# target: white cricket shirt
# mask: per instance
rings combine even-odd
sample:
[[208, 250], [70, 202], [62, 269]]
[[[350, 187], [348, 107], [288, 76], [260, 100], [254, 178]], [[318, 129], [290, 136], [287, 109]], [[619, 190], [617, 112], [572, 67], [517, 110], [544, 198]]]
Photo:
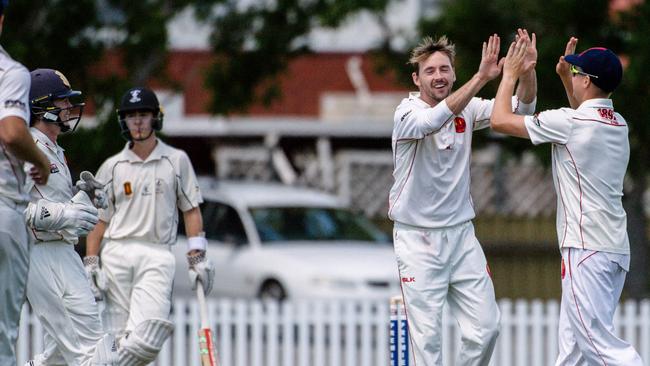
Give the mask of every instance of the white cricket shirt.
[[[28, 70], [22, 65], [11, 58], [4, 49], [0, 46], [0, 124], [5, 117], [14, 116], [21, 118], [28, 124], [30, 118], [29, 109], [29, 93], [31, 80]], [[24, 191], [25, 177], [22, 162], [16, 158], [0, 143], [0, 197], [19, 203], [24, 203], [29, 201], [29, 195]]]
[[[470, 193], [470, 167], [472, 131], [488, 127], [494, 101], [477, 98], [473, 98], [458, 116], [454, 115], [444, 100], [432, 108], [419, 97], [419, 93], [414, 92], [402, 101], [395, 111], [392, 141], [394, 167], [393, 176], [395, 180], [389, 195], [389, 219], [399, 223], [426, 228], [440, 228], [456, 225], [474, 218], [475, 214]], [[534, 113], [535, 102], [528, 104], [519, 103], [517, 98], [513, 96], [513, 110], [518, 114]]]
[[[38, 148], [45, 154], [49, 161], [50, 165], [50, 176], [46, 185], [38, 185], [27, 175], [26, 179], [25, 190], [29, 193], [31, 202], [35, 202], [41, 199], [56, 202], [69, 202], [73, 196], [72, 179], [64, 154], [64, 149], [57, 144], [51, 141], [44, 133], [37, 129], [32, 127], [30, 132]], [[76, 244], [78, 241], [78, 237], [62, 231], [56, 232], [50, 232], [31, 229], [32, 236], [36, 242], [51, 241], [65, 241], [71, 244]], [[32, 166], [30, 163], [25, 163], [25, 172], [27, 173]]]
[[157, 140], [157, 145], [146, 160], [142, 160], [130, 150], [128, 142], [122, 151], [106, 160], [102, 165], [96, 175], [97, 180], [106, 184], [105, 188], [109, 201], [109, 207], [105, 210], [99, 210], [99, 216], [101, 220], [109, 223], [104, 237], [112, 240], [131, 239], [148, 243], [165, 244], [175, 244], [176, 240], [178, 220], [178, 209], [184, 212], [200, 205], [203, 201], [194, 170], [186, 153]]
[[611, 99], [592, 99], [584, 102], [575, 110], [568, 108], [545, 111], [535, 116], [525, 117], [525, 124], [532, 142], [537, 145], [543, 143], [552, 143], [552, 163], [554, 182], [557, 195], [557, 233], [560, 247], [571, 247], [623, 254], [629, 254], [629, 242], [626, 227], [626, 214], [622, 206], [623, 182], [629, 159], [628, 126], [623, 117], [614, 111]]

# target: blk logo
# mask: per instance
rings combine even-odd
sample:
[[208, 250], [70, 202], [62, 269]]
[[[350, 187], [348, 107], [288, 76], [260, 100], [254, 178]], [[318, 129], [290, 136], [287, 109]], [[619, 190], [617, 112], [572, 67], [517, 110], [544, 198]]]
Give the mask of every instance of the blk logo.
[[410, 283], [415, 282], [415, 277], [402, 277], [401, 280], [404, 283]]

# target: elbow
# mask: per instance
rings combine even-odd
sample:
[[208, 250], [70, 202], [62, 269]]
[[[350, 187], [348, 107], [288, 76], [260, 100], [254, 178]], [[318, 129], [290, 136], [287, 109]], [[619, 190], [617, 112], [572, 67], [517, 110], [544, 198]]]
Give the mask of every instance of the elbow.
[[495, 113], [491, 115], [490, 120], [490, 127], [493, 131], [498, 132], [503, 132], [502, 127], [503, 129], [503, 122], [502, 124], [503, 119], [501, 117], [498, 113]]

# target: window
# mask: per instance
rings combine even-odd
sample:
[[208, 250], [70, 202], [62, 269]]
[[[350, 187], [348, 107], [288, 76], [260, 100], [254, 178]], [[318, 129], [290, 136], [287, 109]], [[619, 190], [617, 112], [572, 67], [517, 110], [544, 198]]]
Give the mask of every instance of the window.
[[312, 207], [257, 207], [250, 210], [262, 243], [263, 242], [290, 241], [365, 241], [381, 243], [388, 243], [389, 239], [377, 228], [364, 217], [343, 209]]
[[248, 241], [243, 224], [236, 210], [232, 206], [217, 202], [206, 202], [203, 206], [202, 210], [204, 229], [207, 239], [225, 243], [238, 245], [247, 244]]

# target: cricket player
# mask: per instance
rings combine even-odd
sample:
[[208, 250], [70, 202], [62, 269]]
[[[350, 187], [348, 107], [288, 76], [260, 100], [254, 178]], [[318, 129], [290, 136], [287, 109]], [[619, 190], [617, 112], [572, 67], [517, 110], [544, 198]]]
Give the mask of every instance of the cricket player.
[[[26, 191], [31, 195], [31, 201], [25, 211], [25, 219], [31, 229], [34, 244], [30, 253], [30, 264], [27, 285], [27, 297], [34, 312], [45, 329], [44, 352], [28, 363], [29, 366], [52, 365], [110, 365], [117, 361], [114, 340], [111, 336], [104, 337], [99, 311], [88, 282], [82, 261], [74, 249], [79, 236], [86, 235], [98, 221], [98, 212], [85, 191], [73, 195], [72, 179], [63, 150], [56, 141], [61, 133], [74, 131], [82, 115], [84, 103], [71, 103], [70, 99], [82, 95], [79, 91], [72, 90], [67, 79], [61, 72], [50, 69], [37, 69], [31, 72], [30, 105], [32, 126], [30, 130], [34, 141], [49, 160], [50, 178], [46, 184], [39, 184], [29, 177], [26, 183]], [[24, 168], [29, 171], [29, 163]]]
[[565, 88], [571, 107], [545, 111], [533, 116], [514, 116], [508, 108], [508, 98], [518, 78], [536, 65], [524, 59], [528, 40], [522, 39], [511, 45], [506, 58], [502, 80], [498, 90], [491, 122], [493, 130], [515, 136], [530, 139], [533, 144], [552, 143], [552, 168], [557, 197], [557, 234], [562, 257], [562, 295], [559, 325], [559, 353], [556, 366], [576, 365], [639, 366], [643, 364], [639, 355], [630, 344], [616, 336], [613, 325], [613, 316], [621, 294], [630, 261], [629, 242], [626, 229], [626, 214], [622, 206], [623, 182], [629, 158], [628, 126], [624, 118], [615, 110], [610, 96], [622, 80], [622, 68], [619, 58], [610, 50], [600, 47], [591, 48], [579, 54], [574, 54], [577, 38], [571, 38], [556, 68]]
[[[93, 286], [100, 293], [103, 281], [107, 283], [105, 296], [106, 306], [103, 315], [106, 330], [117, 335], [119, 342], [120, 363], [135, 366], [146, 365], [154, 360], [173, 328], [172, 323], [168, 321], [171, 305], [172, 285], [175, 269], [175, 258], [169, 248], [176, 243], [178, 210], [182, 210], [188, 241], [188, 256], [190, 279], [196, 287], [196, 281], [201, 281], [206, 292], [211, 290], [215, 267], [206, 257], [207, 242], [205, 238], [199, 204], [203, 201], [193, 168], [187, 154], [156, 139], [156, 132], [162, 129], [163, 115], [156, 95], [149, 88], [135, 87], [123, 94], [117, 113], [122, 135], [128, 141], [123, 150], [103, 163], [97, 174], [97, 180], [104, 183], [108, 201], [108, 208], [99, 212], [100, 221], [87, 238], [87, 253], [84, 262]], [[101, 249], [101, 264], [98, 258], [102, 237], [105, 241]]]
[[[16, 366], [16, 360], [14, 347], [17, 339], [21, 310], [24, 303], [29, 262], [28, 231], [23, 218], [23, 212], [30, 197], [24, 189], [25, 175], [23, 168], [23, 161], [31, 162], [35, 168], [29, 172], [37, 176], [37, 181], [42, 184], [47, 183], [49, 176], [49, 163], [47, 158], [35, 145], [28, 131], [30, 75], [25, 67], [12, 59], [4, 49], [0, 46], [0, 280], [0, 365]], [[5, 18], [4, 11], [8, 4], [8, 0], [0, 0], [0, 34]]]
[[[420, 91], [404, 99], [395, 111], [392, 141], [395, 182], [390, 192], [389, 216], [394, 222], [394, 243], [415, 363], [419, 366], [442, 366], [441, 342], [443, 306], [447, 301], [452, 314], [460, 324], [462, 346], [455, 365], [488, 365], [499, 330], [500, 316], [486, 259], [474, 232], [472, 221], [475, 215], [470, 194], [470, 165], [472, 132], [489, 126], [489, 119], [493, 106], [493, 100], [484, 100], [474, 97], [481, 88], [500, 74], [502, 65], [499, 61], [500, 38], [495, 34], [483, 43], [482, 56], [478, 71], [468, 82], [452, 93], [453, 84], [456, 80], [454, 69], [455, 47], [444, 36], [435, 41], [427, 36], [412, 52], [410, 62], [415, 68], [411, 78]], [[510, 107], [517, 113], [533, 113], [536, 95], [536, 79], [534, 70], [524, 76]], [[529, 38], [526, 30], [518, 30], [518, 37]]]

